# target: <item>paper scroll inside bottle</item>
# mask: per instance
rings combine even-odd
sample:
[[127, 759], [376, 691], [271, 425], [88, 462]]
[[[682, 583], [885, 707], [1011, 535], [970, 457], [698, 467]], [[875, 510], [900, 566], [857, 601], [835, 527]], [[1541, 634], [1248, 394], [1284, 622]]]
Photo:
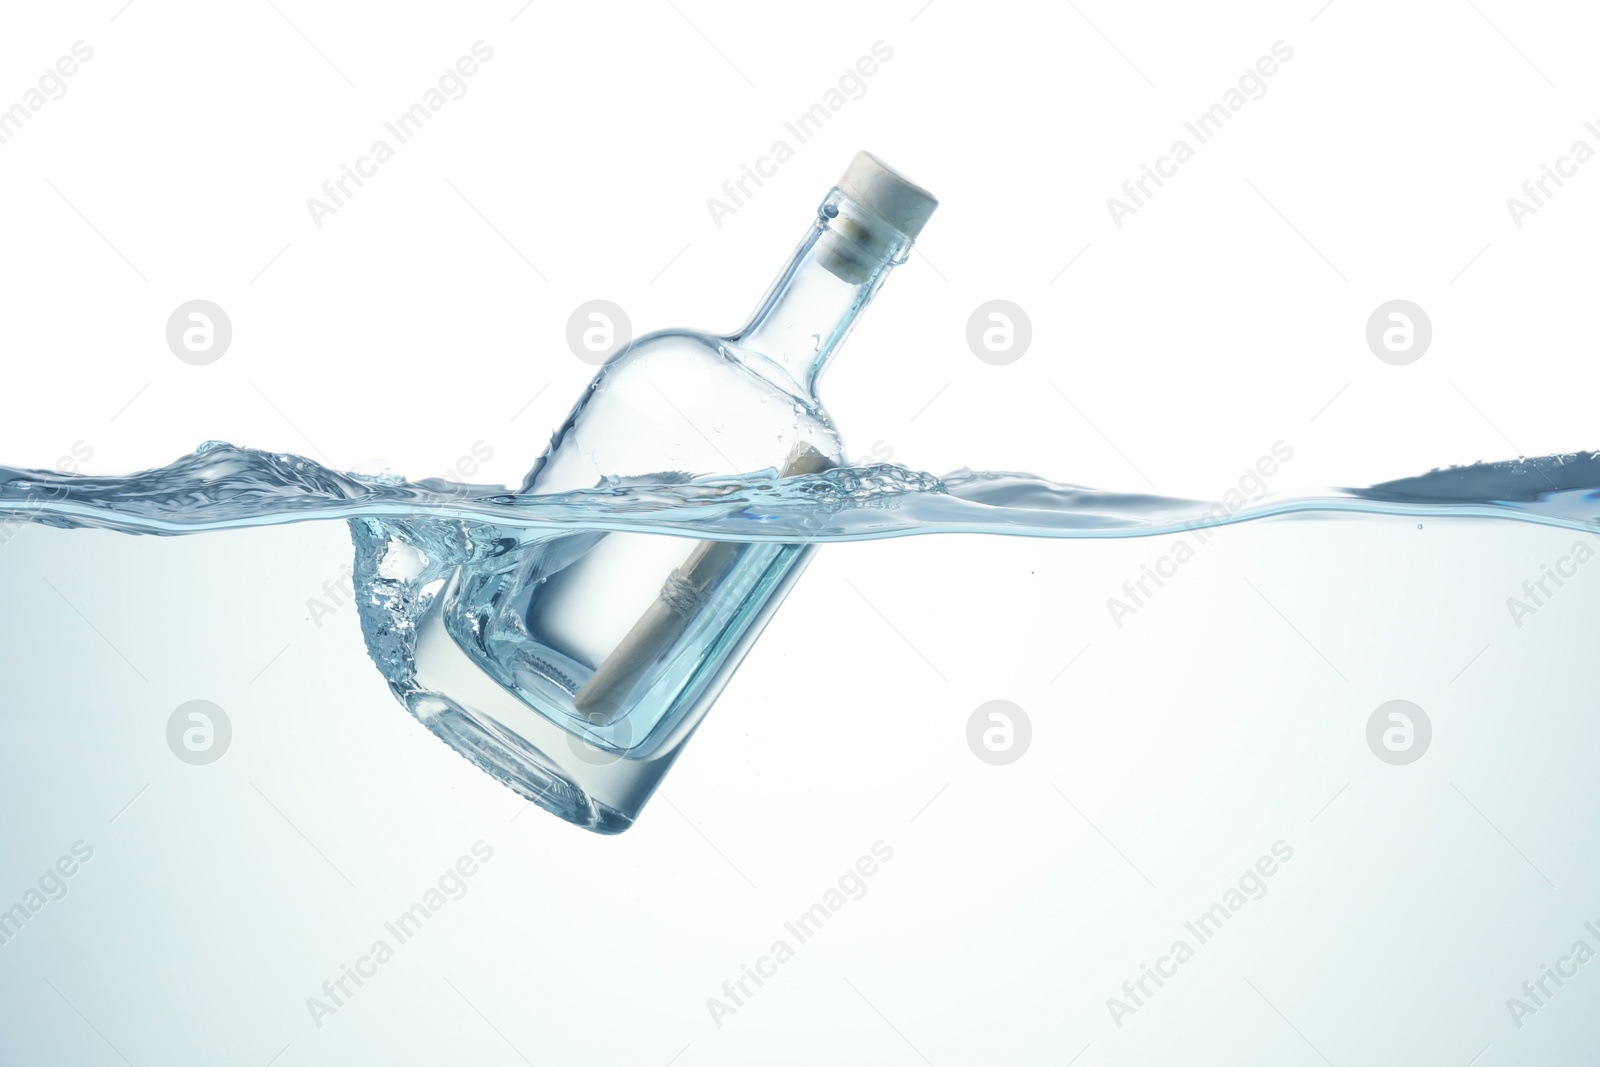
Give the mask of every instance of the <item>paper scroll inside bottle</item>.
[[[732, 570], [747, 546], [743, 543], [706, 541], [698, 543], [685, 562], [669, 574], [657, 598], [573, 697], [574, 708], [594, 725], [609, 725], [626, 708], [628, 694], [695, 621], [720, 583]], [[779, 473], [783, 477], [817, 473], [832, 465], [816, 448], [802, 444], [793, 451]]]

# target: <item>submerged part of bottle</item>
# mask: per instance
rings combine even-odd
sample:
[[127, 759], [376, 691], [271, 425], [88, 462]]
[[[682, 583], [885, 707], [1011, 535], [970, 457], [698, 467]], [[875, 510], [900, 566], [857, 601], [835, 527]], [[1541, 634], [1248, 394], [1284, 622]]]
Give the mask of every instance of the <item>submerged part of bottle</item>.
[[[415, 715], [460, 752], [531, 800], [579, 825], [607, 833], [628, 827], [810, 556], [802, 545], [705, 542], [641, 534], [585, 532], [512, 538], [473, 549], [473, 561], [420, 585], [430, 599], [415, 626], [413, 675], [393, 683]], [[680, 484], [705, 475], [814, 475], [842, 462], [842, 443], [815, 395], [817, 379], [891, 269], [903, 261], [937, 201], [866, 152], [860, 154], [820, 205], [816, 221], [746, 327], [730, 337], [674, 329], [640, 337], [606, 363], [523, 484], [525, 495], [647, 484]], [[381, 523], [370, 528], [372, 558], [401, 571], [423, 567]]]

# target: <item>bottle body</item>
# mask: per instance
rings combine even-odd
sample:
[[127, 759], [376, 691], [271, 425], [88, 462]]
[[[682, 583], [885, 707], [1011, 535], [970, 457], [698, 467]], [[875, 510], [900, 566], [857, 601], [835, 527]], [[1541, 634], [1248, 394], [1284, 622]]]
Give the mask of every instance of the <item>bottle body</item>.
[[[522, 537], [449, 575], [415, 628], [413, 676], [404, 697], [414, 714], [461, 753], [542, 807], [590, 829], [618, 833], [635, 818], [815, 549], [805, 544], [734, 543], [622, 532], [584, 531]], [[837, 188], [824, 200], [815, 223], [748, 326], [730, 338], [676, 330], [642, 336], [605, 364], [525, 481], [523, 493], [548, 494], [632, 485], [673, 485], [708, 475], [794, 475], [820, 472], [843, 461], [842, 443], [813, 392], [817, 377], [889, 270], [904, 259], [911, 238]]]
[[[418, 634], [417, 680], [434, 692], [449, 692], [464, 657], [499, 688], [475, 699], [469, 716], [478, 724], [507, 731], [536, 748], [531, 767], [494, 767], [494, 773], [543, 806], [592, 829], [614, 833], [630, 824], [812, 553], [814, 545], [710, 542], [656, 534], [581, 532], [543, 536], [523, 544], [491, 570], [461, 567], [437, 599], [435, 643]], [[754, 373], [715, 339], [680, 332], [647, 336], [606, 366], [525, 485], [525, 492], [558, 493], [610, 484], [676, 484], [706, 473], [781, 472], [794, 452], [838, 463], [842, 446], [824, 414]], [[698, 580], [672, 604], [662, 599], [674, 576], [699, 571]], [[447, 676], [433, 680], [429, 671], [442, 665]]]

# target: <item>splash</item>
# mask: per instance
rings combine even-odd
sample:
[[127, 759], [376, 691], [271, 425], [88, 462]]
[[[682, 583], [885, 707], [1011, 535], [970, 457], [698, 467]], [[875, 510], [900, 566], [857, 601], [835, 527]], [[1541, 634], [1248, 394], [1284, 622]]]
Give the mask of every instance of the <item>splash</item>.
[[1020, 473], [961, 470], [940, 477], [890, 464], [838, 467], [819, 474], [780, 478], [774, 470], [731, 478], [711, 477], [657, 485], [604, 485], [576, 493], [519, 496], [506, 487], [340, 473], [300, 456], [259, 451], [212, 440], [169, 465], [120, 478], [0, 468], [0, 524], [11, 530], [21, 523], [108, 529], [133, 534], [170, 535], [318, 520], [390, 520], [416, 524], [458, 524], [467, 540], [484, 541], [497, 529], [522, 533], [595, 531], [649, 533], [738, 542], [819, 543], [941, 533], [991, 534], [1059, 538], [1146, 536], [1294, 514], [1347, 512], [1411, 516], [1507, 518], [1591, 531], [1600, 525], [1600, 453], [1579, 453], [1446, 468], [1361, 489], [1333, 488], [1296, 495], [1265, 494], [1237, 505], [1094, 489]]

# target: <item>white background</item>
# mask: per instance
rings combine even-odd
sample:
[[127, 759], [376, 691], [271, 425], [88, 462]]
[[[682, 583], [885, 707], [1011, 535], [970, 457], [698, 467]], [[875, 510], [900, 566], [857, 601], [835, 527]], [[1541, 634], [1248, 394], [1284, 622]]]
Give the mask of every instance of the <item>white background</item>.
[[[302, 606], [349, 551], [333, 527], [233, 560], [220, 546], [191, 591], [132, 587], [165, 547], [118, 547], [84, 570], [76, 604], [145, 670], [147, 690], [91, 637], [58, 601], [29, 616], [6, 654], [28, 706], [71, 709], [22, 730], [9, 806], [30, 810], [4, 848], [7, 901], [90, 825], [106, 842], [99, 884], [45, 913], [57, 925], [0, 956], [18, 1061], [267, 1063], [400, 1062], [849, 1062], [873, 1063], [1396, 1062], [1558, 1062], [1600, 996], [1600, 973], [1517, 1031], [1503, 1002], [1600, 912], [1590, 840], [1599, 807], [1582, 766], [1592, 594], [1569, 594], [1536, 643], [1507, 622], [1502, 600], [1571, 538], [1523, 532], [1491, 563], [1482, 543], [1347, 541], [1334, 526], [1273, 547], [1270, 532], [1238, 533], [1137, 631], [1112, 628], [1103, 601], [1160, 548], [943, 538], [824, 550], [636, 830], [602, 841], [530, 812], [410, 724], [362, 657], [351, 613], [313, 631]], [[162, 465], [209, 437], [416, 477], [447, 473], [480, 441], [495, 453], [473, 480], [516, 483], [594, 371], [565, 348], [565, 321], [583, 300], [615, 300], [640, 331], [678, 325], [730, 330], [750, 311], [854, 151], [871, 149], [940, 196], [943, 205], [830, 370], [822, 393], [853, 452], [939, 473], [960, 467], [1023, 470], [1085, 485], [1217, 498], [1280, 439], [1295, 449], [1272, 489], [1368, 484], [1446, 464], [1594, 448], [1593, 261], [1600, 162], [1589, 164], [1519, 229], [1505, 203], [1600, 119], [1593, 13], [1574, 3], [1248, 4], [676, 3], [327, 6], [116, 1], [4, 11], [0, 106], [15, 102], [79, 39], [95, 54], [0, 151], [5, 221], [2, 463], [47, 468], [82, 442], [96, 474]], [[302, 1003], [372, 932], [482, 835], [498, 848], [493, 884], [448, 914], [455, 926], [318, 1030]], [[1279, 838], [1300, 849], [1305, 880], [1251, 905], [1255, 927], [1118, 1030], [1104, 1000]], [[750, 1007], [716, 1028], [704, 1003], [880, 837], [898, 857]], [[1280, 40], [1294, 58], [1120, 229], [1105, 205]], [[480, 39], [495, 56], [320, 229], [305, 206]], [[880, 40], [894, 56], [748, 203], [717, 226], [705, 205]], [[1364, 749], [1367, 714], [1400, 696], [1469, 731], [1402, 780]], [[171, 707], [202, 694], [237, 710], [238, 750], [204, 786], [165, 752], [160, 730]], [[1036, 748], [1010, 769], [986, 768], [965, 749], [966, 716], [997, 696], [1030, 709]], [[218, 363], [190, 367], [166, 348], [167, 316], [195, 297], [227, 309], [235, 337]], [[1017, 363], [991, 367], [966, 348], [967, 316], [992, 297], [1027, 309], [1034, 341]], [[1382, 363], [1364, 342], [1370, 312], [1397, 297], [1428, 311], [1434, 342], [1411, 366]], [[281, 552], [249, 627], [229, 582]], [[348, 873], [363, 906], [260, 801], [265, 794]], [[179, 638], [141, 618], [141, 602], [161, 617], [214, 615]], [[106, 818], [152, 780], [143, 828]], [[1238, 581], [1243, 574], [1310, 636], [1304, 643]], [[246, 680], [285, 641], [289, 671]], [[71, 736], [100, 735], [87, 776]], [[1452, 688], [1481, 645], [1483, 682]]]

